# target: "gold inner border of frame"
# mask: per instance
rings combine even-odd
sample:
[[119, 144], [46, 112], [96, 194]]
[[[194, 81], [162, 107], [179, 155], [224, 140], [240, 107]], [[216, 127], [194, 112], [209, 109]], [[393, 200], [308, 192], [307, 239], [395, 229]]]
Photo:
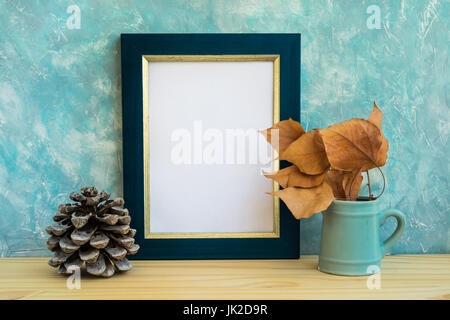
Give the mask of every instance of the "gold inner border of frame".
[[[280, 201], [278, 197], [273, 197], [273, 232], [220, 232], [214, 233], [206, 232], [184, 233], [150, 233], [150, 197], [149, 193], [150, 181], [149, 134], [149, 103], [148, 72], [149, 62], [239, 62], [262, 61], [273, 61], [273, 124], [280, 121], [280, 55], [142, 55], [143, 97], [143, 121], [144, 141], [143, 145], [144, 159], [144, 223], [145, 239], [170, 239], [193, 238], [280, 238]], [[279, 161], [277, 152], [273, 150], [273, 158], [272, 167], [274, 171], [279, 170]], [[279, 184], [273, 181], [273, 188], [274, 192], [279, 191]]]

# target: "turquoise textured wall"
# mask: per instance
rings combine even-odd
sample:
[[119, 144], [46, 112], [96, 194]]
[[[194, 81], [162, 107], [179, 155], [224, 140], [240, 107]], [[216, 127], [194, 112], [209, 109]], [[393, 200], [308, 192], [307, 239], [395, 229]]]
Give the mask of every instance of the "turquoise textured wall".
[[[218, 0], [214, 1], [179, 1], [169, 0], [147, 1], [0, 1], [0, 256], [47, 256], [45, 226], [49, 224], [58, 204], [66, 200], [68, 193], [84, 185], [94, 185], [111, 190], [116, 196], [122, 193], [121, 138], [120, 33], [273, 32], [302, 32], [302, 124], [308, 129], [322, 127], [354, 117], [368, 117], [374, 99], [385, 113], [384, 130], [390, 144], [388, 164], [384, 169], [387, 179], [387, 189], [383, 197], [385, 207], [394, 207], [404, 211], [408, 217], [406, 232], [393, 249], [392, 253], [450, 253], [449, 220], [449, 150], [447, 146], [449, 127], [448, 85], [449, 5], [447, 1], [326, 1], [322, 0], [294, 1], [269, 0], [259, 1]], [[301, 254], [319, 253], [321, 218], [319, 214], [301, 223]], [[80, 25], [78, 30], [72, 11], [67, 12], [69, 4], [80, 8]], [[395, 224], [391, 220], [382, 232], [385, 238], [393, 229]], [[381, 182], [374, 172], [373, 181]], [[377, 21], [376, 8], [381, 13]]]

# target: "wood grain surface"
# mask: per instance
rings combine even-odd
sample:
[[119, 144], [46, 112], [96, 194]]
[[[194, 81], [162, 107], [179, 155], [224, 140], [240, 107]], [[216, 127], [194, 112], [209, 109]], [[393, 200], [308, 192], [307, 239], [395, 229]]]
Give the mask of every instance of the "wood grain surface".
[[381, 289], [367, 289], [368, 277], [348, 277], [325, 274], [317, 270], [317, 256], [303, 256], [298, 260], [222, 260], [132, 261], [134, 268], [127, 273], [120, 274], [108, 279], [94, 277], [82, 272], [80, 289], [68, 289], [66, 285], [66, 277], [58, 274], [56, 270], [47, 265], [48, 258], [0, 258], [0, 299], [450, 299], [450, 255], [395, 255], [385, 257], [382, 264], [382, 270], [379, 276]]

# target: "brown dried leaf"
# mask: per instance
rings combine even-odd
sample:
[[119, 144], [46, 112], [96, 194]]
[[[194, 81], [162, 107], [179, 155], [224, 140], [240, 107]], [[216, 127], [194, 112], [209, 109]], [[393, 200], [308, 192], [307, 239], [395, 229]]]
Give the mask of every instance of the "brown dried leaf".
[[368, 119], [368, 121], [372, 123], [378, 127], [381, 131], [381, 126], [383, 115], [381, 111], [377, 106], [375, 102], [374, 101], [374, 106], [371, 114]]
[[336, 199], [355, 200], [358, 196], [363, 178], [359, 169], [354, 172], [350, 172], [341, 170], [331, 170], [327, 172], [325, 178], [325, 182], [329, 184], [333, 191], [333, 193]]
[[350, 171], [357, 169], [364, 171], [380, 166], [384, 164], [377, 161], [382, 143], [382, 137], [381, 132], [376, 125], [364, 119], [353, 119], [330, 126], [326, 129], [321, 129], [320, 132], [325, 147], [329, 162], [333, 168]]
[[275, 173], [264, 173], [265, 177], [270, 178], [274, 180], [280, 184], [283, 188], [292, 187], [298, 187], [309, 188], [314, 187], [319, 185], [323, 182], [326, 172], [318, 175], [309, 175], [302, 173], [294, 164], [292, 166], [282, 169]]
[[280, 155], [284, 152], [289, 145], [305, 133], [304, 129], [299, 122], [295, 121], [290, 118], [289, 120], [284, 120], [279, 122], [275, 124], [270, 128], [260, 131], [260, 132], [272, 146]]
[[345, 194], [346, 199], [354, 201], [358, 196], [358, 194], [360, 190], [363, 179], [363, 177], [361, 173], [361, 170], [358, 170], [344, 174], [343, 180], [342, 182]]
[[310, 175], [316, 175], [324, 173], [330, 166], [320, 134], [317, 130], [313, 130], [306, 133], [289, 145], [289, 146], [280, 157], [281, 160], [286, 160], [296, 165], [301, 172]]
[[305, 189], [303, 188], [290, 187], [270, 194], [280, 197], [283, 200], [296, 219], [307, 218], [318, 212], [322, 211], [328, 208], [328, 207], [334, 199], [333, 192], [330, 186], [327, 183], [323, 183], [317, 187]]
[[380, 168], [382, 166], [386, 163], [387, 157], [387, 153], [389, 148], [389, 144], [382, 131], [382, 127], [381, 123], [382, 121], [383, 115], [381, 111], [377, 106], [375, 102], [374, 101], [374, 105], [373, 110], [370, 116], [369, 115], [368, 121], [372, 123], [377, 126], [380, 131], [382, 138], [382, 143], [379, 151], [378, 154], [376, 162]]
[[345, 171], [337, 170], [331, 170], [326, 173], [326, 175], [324, 181], [329, 184], [333, 191], [334, 197], [337, 199], [345, 199], [346, 197], [345, 191], [343, 185], [343, 180]]

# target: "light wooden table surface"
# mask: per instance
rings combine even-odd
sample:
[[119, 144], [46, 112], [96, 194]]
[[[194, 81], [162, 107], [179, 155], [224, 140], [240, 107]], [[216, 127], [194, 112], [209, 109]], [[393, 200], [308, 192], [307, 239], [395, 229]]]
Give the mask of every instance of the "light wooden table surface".
[[367, 277], [350, 277], [336, 276], [322, 273], [317, 270], [317, 256], [304, 256], [299, 260], [206, 260], [170, 261], [133, 261], [134, 268], [130, 272], [118, 275], [108, 279], [82, 275], [80, 289], [69, 290], [66, 286], [66, 277], [59, 274], [45, 263], [49, 258], [0, 258], [0, 299], [450, 299], [450, 255], [397, 255], [384, 257], [380, 279], [381, 289], [367, 289]]

